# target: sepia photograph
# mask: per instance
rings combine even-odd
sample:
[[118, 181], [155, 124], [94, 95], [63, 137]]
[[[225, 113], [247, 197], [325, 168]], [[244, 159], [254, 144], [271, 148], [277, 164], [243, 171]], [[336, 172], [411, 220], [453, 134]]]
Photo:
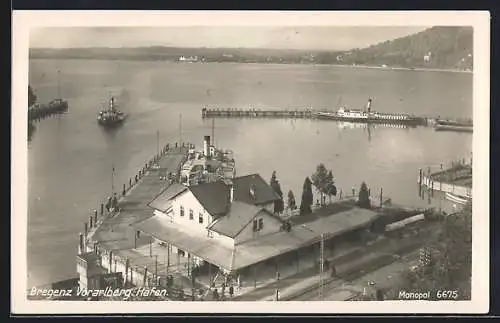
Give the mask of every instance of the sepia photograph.
[[43, 313], [304, 312], [338, 313], [393, 312], [487, 312], [489, 297], [489, 15], [483, 12], [455, 13], [354, 12], [294, 13], [265, 12], [141, 12], [133, 22], [130, 13], [65, 12], [16, 12], [13, 18], [13, 151], [12, 275], [13, 311]]

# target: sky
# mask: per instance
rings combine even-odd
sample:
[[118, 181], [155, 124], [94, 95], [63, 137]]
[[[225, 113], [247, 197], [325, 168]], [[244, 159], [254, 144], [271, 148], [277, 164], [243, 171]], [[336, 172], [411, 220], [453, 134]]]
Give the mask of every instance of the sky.
[[32, 29], [30, 33], [30, 47], [35, 48], [124, 47], [157, 46], [182, 47], [237, 48], [261, 48], [284, 49], [317, 50], [346, 50], [354, 48], [362, 48], [370, 45], [420, 32], [429, 27], [405, 26], [390, 27], [372, 26], [344, 27], [326, 26], [316, 27], [298, 26], [277, 27], [209, 26], [191, 26], [187, 27], [55, 27]]

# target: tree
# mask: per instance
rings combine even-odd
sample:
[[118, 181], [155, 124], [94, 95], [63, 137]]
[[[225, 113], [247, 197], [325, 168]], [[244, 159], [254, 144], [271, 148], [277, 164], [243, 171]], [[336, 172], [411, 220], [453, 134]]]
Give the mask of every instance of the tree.
[[292, 211], [297, 209], [295, 198], [293, 193], [292, 190], [289, 190], [288, 195], [288, 206]]
[[31, 106], [36, 103], [37, 97], [34, 93], [32, 88], [29, 84], [28, 89], [28, 106]]
[[321, 205], [325, 204], [324, 203], [324, 198], [326, 194], [331, 198], [332, 195], [336, 195], [336, 188], [334, 184], [332, 172], [327, 170], [324, 164], [320, 163], [317, 167], [315, 172], [312, 176], [312, 182], [320, 194], [321, 196]]
[[331, 204], [331, 200], [332, 196], [336, 196], [337, 194], [337, 189], [335, 185], [334, 186], [334, 181], [332, 171], [330, 170], [327, 177], [327, 184], [325, 194], [328, 195]]
[[[403, 274], [401, 285], [396, 287], [396, 289], [430, 290], [438, 288], [441, 290], [458, 290], [456, 298], [452, 295], [444, 295], [455, 300], [459, 300], [470, 299], [472, 266], [471, 262], [472, 256], [472, 211], [471, 204], [467, 204], [461, 212], [446, 217], [439, 233], [433, 238], [427, 246], [431, 251], [432, 262], [430, 266], [426, 267], [422, 267], [414, 271], [407, 271]], [[439, 295], [435, 294], [432, 296], [439, 300]], [[397, 297], [396, 291], [393, 297]]]
[[308, 176], [306, 178], [303, 185], [303, 191], [301, 201], [300, 210], [300, 215], [312, 213], [311, 206], [313, 204], [312, 183]]
[[370, 198], [368, 190], [368, 188], [365, 182], [362, 182], [359, 192], [358, 199], [358, 205], [363, 208], [370, 208], [371, 206]]
[[274, 202], [274, 212], [279, 214], [283, 212], [284, 208], [283, 194], [278, 180], [276, 178], [276, 171], [273, 171], [272, 176], [270, 181], [270, 185], [280, 198], [280, 199]]

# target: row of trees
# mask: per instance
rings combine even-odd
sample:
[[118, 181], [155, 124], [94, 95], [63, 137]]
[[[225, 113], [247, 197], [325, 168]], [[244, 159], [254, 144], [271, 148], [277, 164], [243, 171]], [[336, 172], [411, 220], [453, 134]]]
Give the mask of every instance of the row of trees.
[[[316, 172], [312, 174], [311, 179], [308, 177], [305, 178], [299, 210], [300, 214], [308, 214], [312, 212], [312, 206], [314, 202], [313, 186], [315, 187], [320, 196], [318, 203], [322, 206], [326, 204], [326, 198], [328, 197], [331, 203], [332, 197], [337, 196], [337, 188], [335, 184], [332, 171], [327, 169], [324, 164], [320, 163], [316, 168]], [[273, 171], [270, 181], [270, 185], [280, 198], [274, 205], [274, 212], [280, 214], [284, 211], [285, 207], [282, 190], [279, 182], [276, 176], [276, 171]], [[358, 195], [358, 206], [365, 208], [370, 208], [371, 206], [369, 189], [364, 181], [360, 187]], [[297, 204], [292, 190], [289, 190], [287, 196], [287, 205], [288, 209], [293, 211], [297, 209]]]
[[[316, 172], [311, 175], [312, 181], [307, 176], [303, 185], [303, 191], [300, 206], [300, 213], [303, 214], [311, 213], [312, 211], [313, 199], [314, 201], [312, 186], [314, 186], [320, 194], [320, 204], [324, 206], [326, 197], [330, 197], [330, 203], [332, 196], [337, 196], [337, 189], [334, 183], [333, 174], [331, 170], [327, 170], [324, 164], [319, 164], [316, 169]], [[274, 209], [275, 213], [282, 213], [284, 209], [283, 193], [279, 182], [276, 177], [276, 171], [273, 171], [270, 182], [270, 185], [276, 193], [280, 196], [279, 200], [275, 202]], [[297, 210], [297, 204], [293, 193], [290, 189], [287, 196], [288, 202], [287, 206], [291, 210]]]

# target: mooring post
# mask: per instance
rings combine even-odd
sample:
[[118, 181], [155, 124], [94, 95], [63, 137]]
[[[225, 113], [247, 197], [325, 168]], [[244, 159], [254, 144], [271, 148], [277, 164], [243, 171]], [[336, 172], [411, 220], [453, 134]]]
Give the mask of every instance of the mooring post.
[[93, 228], [93, 219], [92, 215], [89, 215], [89, 229]]
[[85, 239], [87, 238], [88, 230], [88, 224], [86, 221], [84, 224], [84, 235]]
[[97, 228], [98, 217], [98, 213], [97, 210], [94, 210], [94, 224]]
[[103, 216], [104, 212], [104, 205], [105, 204], [101, 203], [100, 208], [100, 215]]
[[125, 196], [126, 192], [126, 188], [125, 184], [123, 184], [122, 195]]
[[129, 178], [129, 188], [133, 187], [132, 186], [132, 180], [133, 179]]

